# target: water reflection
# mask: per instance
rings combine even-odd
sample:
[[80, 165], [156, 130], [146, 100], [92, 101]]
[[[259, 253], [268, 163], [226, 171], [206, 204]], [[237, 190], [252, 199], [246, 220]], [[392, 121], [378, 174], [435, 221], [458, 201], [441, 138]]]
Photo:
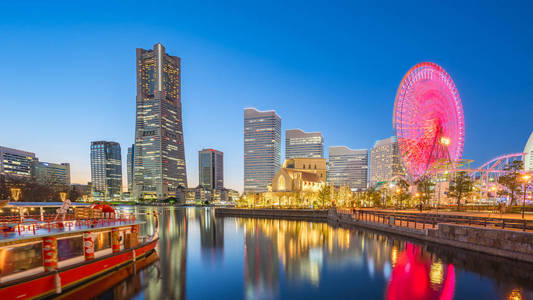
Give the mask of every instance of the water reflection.
[[453, 298], [455, 283], [455, 274], [453, 265], [449, 264], [445, 266], [440, 260], [432, 261], [430, 257], [421, 252], [421, 247], [406, 242], [405, 247], [398, 257], [393, 262], [392, 276], [388, 282], [386, 300], [407, 299], [417, 300], [420, 299], [434, 299], [449, 300]]
[[[110, 299], [181, 299], [185, 298], [198, 299], [220, 298], [229, 299], [268, 299], [281, 298], [322, 299], [326, 298], [393, 299], [532, 299], [533, 266], [432, 244], [415, 243], [402, 238], [369, 231], [333, 227], [325, 223], [264, 219], [232, 218], [216, 218], [213, 209], [180, 209], [166, 208], [159, 210], [161, 218], [159, 253], [160, 261], [126, 280], [105, 294]], [[152, 216], [143, 214], [148, 223], [154, 222]], [[148, 210], [133, 208], [141, 214]], [[144, 234], [150, 233], [148, 228]]]

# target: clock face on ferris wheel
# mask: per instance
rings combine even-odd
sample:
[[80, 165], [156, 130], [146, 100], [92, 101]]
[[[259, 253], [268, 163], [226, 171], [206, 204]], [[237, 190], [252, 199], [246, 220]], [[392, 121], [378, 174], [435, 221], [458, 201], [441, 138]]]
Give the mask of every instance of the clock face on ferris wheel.
[[461, 159], [464, 143], [465, 130], [464, 123], [464, 118], [461, 100], [457, 88], [448, 73], [440, 66], [431, 62], [424, 62], [416, 65], [409, 70], [400, 83], [395, 100], [393, 118], [393, 125], [398, 141], [400, 155], [410, 179], [415, 180], [426, 174], [435, 163], [443, 160], [455, 162]]

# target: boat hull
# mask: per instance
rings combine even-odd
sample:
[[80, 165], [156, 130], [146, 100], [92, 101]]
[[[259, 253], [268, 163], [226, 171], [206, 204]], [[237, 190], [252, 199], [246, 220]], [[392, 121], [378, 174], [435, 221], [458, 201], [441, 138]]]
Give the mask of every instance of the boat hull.
[[[59, 269], [57, 273], [60, 279], [62, 292], [66, 292], [85, 284], [90, 281], [97, 279], [111, 272], [120, 270], [127, 266], [131, 266], [131, 262], [133, 262], [135, 253], [136, 267], [138, 262], [145, 260], [148, 256], [154, 252], [158, 239], [153, 240], [134, 249], [124, 250], [116, 254], [96, 259], [72, 266]], [[17, 299], [42, 298], [54, 295], [62, 297], [56, 293], [56, 271], [36, 275], [26, 279], [6, 284], [0, 287], [0, 299]]]

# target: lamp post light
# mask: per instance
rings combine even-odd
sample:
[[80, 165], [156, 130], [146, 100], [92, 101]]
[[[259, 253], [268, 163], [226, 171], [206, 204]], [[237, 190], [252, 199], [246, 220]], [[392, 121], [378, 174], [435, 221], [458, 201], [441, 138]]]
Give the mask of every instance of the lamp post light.
[[524, 181], [524, 195], [523, 200], [522, 215], [522, 219], [524, 219], [525, 209], [526, 198], [527, 190], [527, 186], [528, 182], [531, 178], [532, 177], [531, 174], [526, 173], [521, 176], [522, 181]]

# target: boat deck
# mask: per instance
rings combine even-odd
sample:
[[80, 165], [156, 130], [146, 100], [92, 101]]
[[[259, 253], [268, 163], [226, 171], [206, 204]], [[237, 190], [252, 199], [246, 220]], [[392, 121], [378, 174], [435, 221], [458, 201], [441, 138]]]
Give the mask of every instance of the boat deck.
[[0, 247], [16, 243], [21, 243], [26, 241], [30, 241], [48, 236], [57, 236], [68, 235], [90, 231], [98, 231], [111, 228], [124, 226], [139, 225], [146, 223], [146, 222], [133, 219], [109, 219], [87, 220], [75, 220], [51, 222], [43, 222], [32, 219], [26, 219], [24, 222], [15, 224], [1, 224], [0, 226], [10, 225], [14, 229], [11, 233], [5, 231], [0, 233]]

